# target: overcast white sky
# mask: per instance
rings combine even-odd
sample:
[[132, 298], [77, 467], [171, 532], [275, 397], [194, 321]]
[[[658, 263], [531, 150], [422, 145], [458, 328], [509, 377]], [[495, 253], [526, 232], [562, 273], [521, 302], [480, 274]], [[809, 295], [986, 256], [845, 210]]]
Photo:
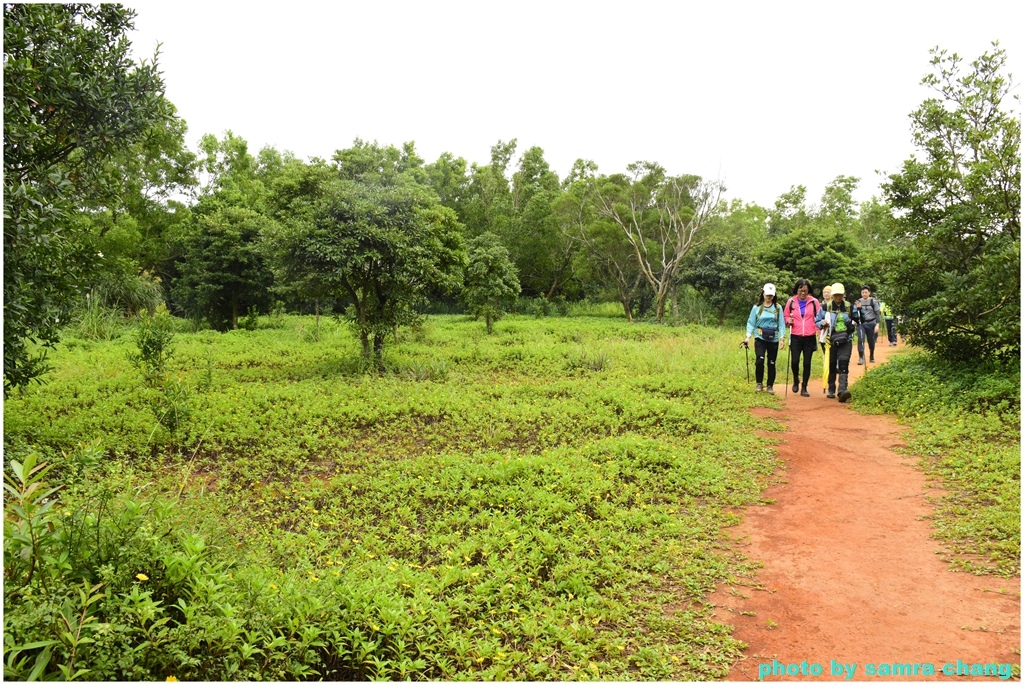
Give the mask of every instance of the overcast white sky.
[[188, 123], [190, 145], [204, 134], [232, 130], [247, 140], [253, 152], [267, 144], [299, 155], [328, 157], [357, 137], [395, 145], [411, 140], [429, 163], [446, 150], [471, 162], [486, 163], [493, 143], [517, 137], [519, 153], [536, 144], [561, 178], [579, 156], [594, 160], [602, 173], [622, 172], [632, 160], [656, 160], [674, 174], [691, 173], [724, 180], [728, 196], [769, 207], [793, 185], [806, 185], [810, 202], [817, 202], [825, 185], [839, 174], [861, 177], [858, 201], [879, 193], [878, 170], [894, 172], [912, 151], [908, 115], [928, 94], [919, 81], [930, 70], [928, 50], [937, 44], [972, 61], [998, 39], [1009, 55], [1009, 71], [1021, 79], [1023, 3], [1006, 1], [940, 2], [728, 2], [482, 2], [395, 1], [319, 3], [296, 1], [284, 3], [127, 2], [138, 10], [133, 40], [138, 56], [150, 56], [159, 41], [168, 96]]

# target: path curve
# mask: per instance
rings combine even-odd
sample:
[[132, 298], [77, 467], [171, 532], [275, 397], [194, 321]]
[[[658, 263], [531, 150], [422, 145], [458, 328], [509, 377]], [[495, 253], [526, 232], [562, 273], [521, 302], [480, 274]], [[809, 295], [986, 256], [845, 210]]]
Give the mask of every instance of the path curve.
[[[743, 522], [728, 532], [742, 554], [765, 565], [755, 576], [760, 588], [735, 584], [721, 586], [711, 597], [718, 619], [735, 627], [734, 636], [748, 644], [744, 657], [731, 668], [728, 678], [733, 681], [770, 680], [843, 680], [846, 676], [832, 674], [832, 662], [858, 665], [852, 680], [1000, 680], [995, 676], [954, 677], [940, 672], [944, 664], [1020, 664], [1020, 580], [953, 572], [937, 553], [942, 545], [931, 537], [930, 523], [922, 518], [932, 511], [925, 497], [934, 493], [914, 459], [892, 451], [901, 443], [901, 428], [890, 417], [861, 415], [821, 394], [821, 378], [813, 379], [810, 399], [789, 393], [781, 410], [759, 409], [759, 415], [778, 417], [789, 424], [778, 453], [786, 464], [785, 483], [771, 487], [765, 497], [776, 500], [775, 505], [745, 508]], [[932, 664], [937, 673], [880, 677], [865, 672], [866, 664]], [[778, 674], [779, 664], [799, 666], [804, 661], [822, 666], [821, 676]], [[855, 353], [851, 373], [854, 393], [865, 368], [855, 365]], [[884, 342], [875, 357], [882, 364], [891, 350]], [[762, 672], [762, 664], [776, 669], [776, 674]]]

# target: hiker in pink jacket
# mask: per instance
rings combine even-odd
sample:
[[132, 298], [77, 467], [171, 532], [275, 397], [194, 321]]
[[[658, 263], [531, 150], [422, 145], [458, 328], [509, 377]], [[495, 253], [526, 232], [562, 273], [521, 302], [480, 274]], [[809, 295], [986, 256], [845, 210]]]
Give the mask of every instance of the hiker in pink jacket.
[[[817, 337], [818, 329], [815, 323], [815, 318], [821, 306], [818, 300], [810, 295], [810, 283], [805, 279], [799, 279], [794, 288], [794, 292], [785, 305], [783, 313], [787, 326], [791, 331], [791, 366], [793, 374], [793, 384], [792, 389], [794, 393], [799, 391], [801, 396], [810, 397], [807, 389], [811, 372], [811, 358], [817, 346]], [[804, 364], [801, 386], [797, 380], [801, 377], [799, 373], [800, 355], [803, 354]]]

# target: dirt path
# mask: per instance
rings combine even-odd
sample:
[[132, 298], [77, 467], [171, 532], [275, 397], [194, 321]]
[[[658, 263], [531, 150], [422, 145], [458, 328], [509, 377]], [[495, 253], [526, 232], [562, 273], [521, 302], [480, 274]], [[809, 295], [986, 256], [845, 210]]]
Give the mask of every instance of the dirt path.
[[[729, 532], [743, 553], [765, 565], [756, 575], [760, 588], [736, 585], [721, 587], [712, 597], [718, 618], [735, 626], [735, 636], [749, 645], [745, 656], [730, 671], [729, 680], [844, 680], [849, 673], [833, 674], [833, 664], [858, 664], [851, 680], [1000, 680], [998, 675], [959, 677], [941, 672], [944, 664], [1020, 664], [1020, 580], [952, 573], [936, 553], [941, 543], [930, 538], [928, 494], [933, 494], [915, 460], [899, 455], [891, 449], [901, 443], [900, 427], [884, 416], [863, 416], [821, 394], [821, 377], [812, 380], [812, 397], [804, 398], [790, 392], [782, 411], [762, 410], [763, 414], [789, 419], [778, 454], [787, 463], [786, 483], [772, 488], [765, 495], [778, 501], [774, 506], [746, 508], [743, 523]], [[868, 664], [931, 664], [933, 676], [922, 666], [915, 675], [877, 676], [866, 670]], [[855, 384], [864, 372], [854, 353], [850, 372]], [[876, 360], [882, 364], [892, 348], [885, 343], [877, 349]], [[804, 661], [803, 673], [779, 675], [791, 663], [798, 672]], [[821, 675], [810, 675], [814, 663], [821, 666]], [[822, 449], [824, 439], [835, 447]]]

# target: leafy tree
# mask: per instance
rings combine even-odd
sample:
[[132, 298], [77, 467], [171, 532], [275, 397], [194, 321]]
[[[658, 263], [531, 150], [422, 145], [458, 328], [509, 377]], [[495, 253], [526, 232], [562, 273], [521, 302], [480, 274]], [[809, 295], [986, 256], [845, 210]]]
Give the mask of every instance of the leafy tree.
[[427, 185], [433, 189], [443, 205], [455, 210], [461, 221], [465, 222], [465, 204], [468, 198], [469, 190], [469, 177], [467, 173], [467, 162], [463, 157], [455, 158], [450, 152], [445, 152], [432, 164], [426, 165]]
[[512, 178], [512, 200], [513, 214], [506, 234], [501, 236], [516, 266], [525, 294], [535, 297], [544, 297], [550, 302], [572, 277], [574, 257], [578, 246], [573, 233], [565, 230], [558, 208], [562, 193], [557, 175], [551, 171], [540, 147], [535, 146], [528, 149], [519, 160], [518, 168]]
[[169, 283], [173, 274], [174, 238], [181, 225], [189, 220], [192, 211], [183, 203], [194, 195], [197, 186], [198, 159], [185, 145], [186, 123], [175, 116], [173, 106], [166, 103], [171, 116], [155, 124], [133, 144], [110, 158], [106, 163], [106, 187], [97, 189], [80, 221], [86, 222], [90, 240], [100, 258], [89, 281], [91, 293], [102, 304], [134, 315], [143, 309], [153, 309], [163, 298], [161, 282]]
[[425, 185], [428, 177], [427, 172], [423, 167], [424, 161], [416, 152], [413, 141], [404, 143], [401, 150], [393, 146], [384, 147], [375, 142], [369, 143], [357, 138], [352, 147], [342, 150], [338, 150], [332, 158], [340, 178], [351, 180], [358, 180], [371, 185], [390, 185], [398, 182], [400, 175]]
[[651, 287], [658, 321], [663, 321], [667, 301], [683, 259], [695, 242], [697, 236], [717, 210], [722, 188], [717, 182], [707, 182], [695, 176], [668, 177], [662, 167], [656, 163], [636, 162], [627, 168], [632, 177], [620, 174], [599, 181], [595, 194], [597, 213], [619, 227], [632, 247], [641, 272]]
[[515, 302], [520, 292], [520, 286], [515, 267], [510, 260], [507, 250], [493, 234], [485, 233], [470, 240], [468, 244], [468, 264], [465, 274], [465, 282], [462, 296], [464, 302], [474, 316], [485, 318], [487, 332], [492, 334], [493, 322], [499, 319]]
[[160, 120], [171, 115], [163, 96], [163, 84], [155, 62], [136, 64], [129, 57], [130, 44], [126, 36], [133, 26], [134, 11], [115, 4], [91, 5], [7, 4], [4, 8], [4, 389], [24, 385], [45, 371], [44, 355], [31, 352], [27, 342], [35, 341], [51, 347], [59, 339], [59, 330], [96, 260], [95, 252], [84, 243], [79, 223], [69, 220], [97, 189], [105, 187], [109, 171], [105, 161], [135, 141]]
[[196, 216], [180, 238], [183, 258], [179, 266], [179, 275], [174, 284], [175, 302], [190, 315], [205, 318], [216, 331], [237, 328], [239, 316], [254, 307], [264, 312], [268, 307], [273, 275], [263, 256], [261, 242], [272, 221], [260, 214], [244, 207], [224, 206]]
[[939, 95], [925, 101], [911, 116], [913, 138], [922, 155], [905, 161], [900, 172], [890, 175], [882, 190], [896, 214], [895, 227], [902, 249], [891, 273], [891, 299], [908, 316], [904, 327], [910, 341], [950, 359], [968, 360], [980, 357], [1019, 358], [1020, 350], [1020, 114], [1003, 109], [1014, 88], [1010, 75], [1003, 75], [1007, 54], [995, 45], [965, 69], [961, 57], [936, 48], [931, 51], [933, 71], [922, 80]]
[[347, 314], [360, 339], [364, 359], [375, 366], [381, 365], [385, 336], [397, 326], [415, 321], [417, 307], [424, 303], [426, 290], [433, 286], [452, 291], [461, 283], [465, 256], [460, 225], [454, 212], [437, 201], [436, 195], [403, 172], [382, 184], [335, 178], [326, 182], [316, 191], [320, 195], [311, 208], [310, 219], [283, 227], [275, 240], [283, 280], [299, 282], [311, 297], [337, 297], [350, 303]]
[[680, 281], [695, 288], [716, 312], [719, 325], [724, 325], [730, 311], [750, 305], [750, 292], [756, 292], [763, 281], [763, 276], [766, 270], [761, 262], [756, 258], [750, 245], [744, 242], [728, 238], [715, 236], [704, 241], [689, 253], [679, 274]]
[[199, 147], [202, 155], [200, 159], [204, 180], [197, 212], [210, 211], [222, 206], [241, 206], [260, 212], [265, 211], [267, 193], [259, 160], [249, 152], [247, 141], [228, 130], [221, 140], [211, 134], [204, 135], [200, 141]]
[[807, 278], [816, 290], [827, 284], [842, 282], [854, 292], [858, 292], [866, 276], [864, 268], [860, 260], [861, 250], [851, 232], [833, 229], [827, 229], [814, 225], [795, 231], [770, 242], [762, 256], [775, 272], [771, 277], [785, 290], [798, 278]]
[[469, 236], [474, 236], [486, 232], [490, 232], [500, 237], [507, 236], [513, 215], [513, 204], [512, 193], [507, 174], [517, 143], [515, 138], [507, 143], [499, 140], [491, 149], [491, 163], [482, 167], [474, 163], [471, 167], [467, 200], [464, 204], [464, 213], [461, 217], [465, 224]]
[[779, 196], [768, 216], [769, 235], [775, 237], [808, 226], [812, 218], [812, 214], [806, 206], [806, 186], [800, 185], [791, 187], [789, 191]]
[[879, 247], [889, 244], [893, 237], [893, 231], [892, 212], [889, 206], [879, 202], [877, 198], [873, 197], [870, 201], [862, 202], [858, 211], [859, 223], [859, 234], [858, 239], [861, 244], [868, 248]]

